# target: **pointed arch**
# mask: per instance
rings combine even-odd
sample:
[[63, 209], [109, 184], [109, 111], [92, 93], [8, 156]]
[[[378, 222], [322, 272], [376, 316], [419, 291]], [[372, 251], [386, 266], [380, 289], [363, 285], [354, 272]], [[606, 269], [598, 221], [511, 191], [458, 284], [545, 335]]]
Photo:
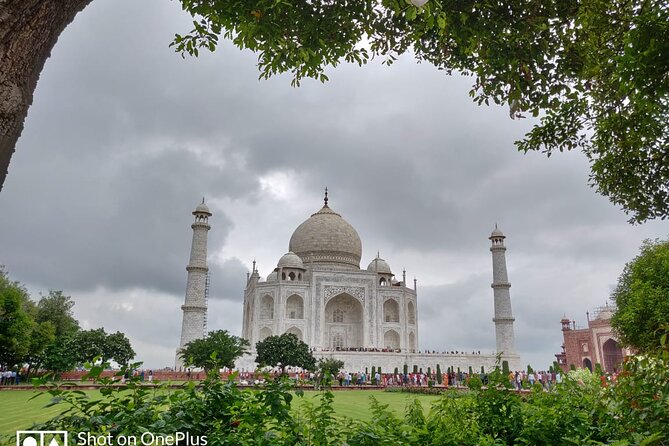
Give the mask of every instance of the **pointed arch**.
[[400, 348], [400, 336], [398, 332], [394, 330], [387, 330], [384, 335], [384, 347], [390, 349], [394, 350]]
[[415, 352], [417, 348], [416, 343], [416, 337], [414, 333], [410, 331], [409, 336], [409, 350], [413, 352]]
[[408, 323], [414, 325], [416, 324], [416, 316], [415, 307], [413, 303], [414, 302], [409, 301], [407, 306], [408, 314]]
[[272, 335], [272, 330], [268, 327], [263, 327], [260, 329], [259, 336], [259, 341], [261, 341]]
[[260, 313], [260, 319], [274, 319], [274, 300], [272, 296], [268, 295], [264, 295], [261, 300]]
[[302, 331], [298, 328], [294, 326], [285, 331], [288, 333], [294, 334], [301, 342], [303, 340], [303, 336]]
[[602, 351], [604, 359], [604, 371], [609, 373], [613, 373], [614, 371], [619, 369], [623, 359], [623, 353], [617, 341], [613, 338], [609, 338], [602, 346]]
[[389, 299], [384, 302], [383, 307], [383, 318], [384, 322], [396, 323], [399, 322], [399, 305], [395, 299]]
[[324, 334], [325, 345], [342, 348], [352, 348], [363, 347], [364, 333], [363, 329], [364, 325], [364, 311], [361, 303], [354, 297], [346, 293], [342, 293], [329, 300], [325, 307], [325, 314]]
[[584, 360], [583, 358], [583, 368], [585, 368], [589, 370], [591, 373], [593, 370], [592, 363], [590, 359], [589, 358], [585, 358]]
[[304, 305], [303, 298], [296, 294], [292, 294], [286, 301], [286, 310], [285, 317], [288, 319], [304, 319]]

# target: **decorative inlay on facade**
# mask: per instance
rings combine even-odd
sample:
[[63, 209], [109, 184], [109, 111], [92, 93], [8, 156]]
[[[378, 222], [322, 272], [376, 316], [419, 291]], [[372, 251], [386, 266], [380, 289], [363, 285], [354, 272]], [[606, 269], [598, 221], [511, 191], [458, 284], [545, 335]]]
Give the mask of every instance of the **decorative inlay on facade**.
[[333, 297], [344, 293], [348, 294], [358, 299], [364, 306], [365, 298], [365, 287], [336, 286], [324, 286], [324, 299], [326, 303]]

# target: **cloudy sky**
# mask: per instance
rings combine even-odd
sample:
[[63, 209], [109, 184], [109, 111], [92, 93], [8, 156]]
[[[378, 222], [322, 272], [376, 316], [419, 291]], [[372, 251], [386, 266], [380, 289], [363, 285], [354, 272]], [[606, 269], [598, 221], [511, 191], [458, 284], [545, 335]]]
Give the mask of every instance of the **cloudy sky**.
[[126, 332], [147, 367], [172, 366], [179, 335], [194, 208], [204, 195], [213, 213], [209, 241], [212, 282], [208, 327], [240, 334], [244, 280], [254, 257], [263, 276], [271, 273], [296, 227], [322, 205], [323, 186], [330, 189], [330, 205], [357, 229], [363, 242], [363, 268], [380, 251], [399, 278], [404, 267], [409, 279], [418, 278], [419, 345], [423, 349], [493, 350], [494, 344], [489, 236], [496, 222], [505, 234], [517, 347], [524, 362], [541, 368], [551, 363], [562, 342], [559, 321], [563, 314], [585, 325], [585, 312], [605, 303], [625, 263], [635, 256], [642, 239], [668, 236], [668, 222], [629, 226], [625, 214], [588, 187], [588, 163], [580, 153], [557, 154], [549, 159], [540, 154], [518, 154], [512, 143], [533, 125], [530, 120], [513, 121], [504, 107], [477, 107], [467, 95], [472, 78], [450, 77], [407, 56], [388, 69], [376, 61], [363, 68], [344, 65], [330, 71], [327, 85], [308, 80], [299, 89], [291, 88], [289, 75], [259, 82], [255, 55], [223, 44], [216, 53], [183, 59], [168, 47], [175, 32], [188, 32], [191, 19], [174, 0], [96, 0], [66, 29], [44, 69], [0, 199], [0, 259], [13, 279], [25, 283], [35, 298], [51, 289], [61, 289], [76, 301], [75, 312], [84, 327]]

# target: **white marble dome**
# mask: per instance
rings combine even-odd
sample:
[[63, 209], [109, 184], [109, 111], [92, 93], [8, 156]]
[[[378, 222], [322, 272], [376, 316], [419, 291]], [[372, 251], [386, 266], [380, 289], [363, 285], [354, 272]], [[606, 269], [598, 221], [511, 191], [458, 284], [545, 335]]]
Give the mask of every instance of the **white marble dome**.
[[288, 268], [305, 269], [301, 258], [292, 252], [288, 252], [281, 257], [277, 264], [277, 268]]
[[351, 269], [351, 267], [359, 269], [362, 250], [361, 240], [356, 230], [337, 213], [330, 209], [327, 204], [301, 224], [294, 232], [289, 243], [289, 250], [297, 255], [306, 263], [315, 263], [336, 264]]
[[614, 309], [609, 307], [607, 306], [601, 309], [596, 316], [595, 320], [608, 320], [612, 318], [614, 314]]
[[208, 214], [210, 216], [212, 215], [207, 205], [203, 202], [198, 205], [193, 213], [193, 214], [200, 213]]
[[377, 257], [371, 261], [367, 268], [368, 271], [392, 275], [391, 269], [387, 262], [383, 259]]

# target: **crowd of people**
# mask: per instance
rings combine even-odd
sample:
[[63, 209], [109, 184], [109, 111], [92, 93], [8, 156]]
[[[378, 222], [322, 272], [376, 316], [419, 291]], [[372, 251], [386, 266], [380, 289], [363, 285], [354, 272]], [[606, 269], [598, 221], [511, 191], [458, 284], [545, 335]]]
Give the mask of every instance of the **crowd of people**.
[[539, 372], [529, 371], [517, 371], [513, 372], [510, 372], [508, 377], [511, 385], [518, 391], [525, 387], [534, 387], [535, 383], [541, 385], [544, 389], [549, 390], [553, 384], [560, 384], [562, 381], [562, 375], [560, 371], [555, 372], [537, 371]]
[[[421, 386], [438, 385], [439, 380], [436, 372], [432, 371], [428, 374], [421, 370], [417, 372], [397, 373], [382, 373], [375, 370], [373, 374], [366, 371], [355, 372], [345, 371], [340, 371], [329, 384], [342, 387], [357, 386], [377, 386], [381, 387], [402, 386]], [[304, 384], [314, 384], [324, 378], [312, 372], [289, 367], [284, 371], [291, 379]], [[445, 386], [466, 387], [470, 377], [468, 373], [460, 371], [450, 371], [442, 374], [441, 385]], [[247, 371], [239, 373], [237, 379], [244, 384], [250, 384], [261, 381], [266, 373], [273, 377], [281, 372], [278, 368], [262, 372], [253, 372]], [[486, 373], [477, 374], [485, 386], [488, 382], [488, 377]]]
[[4, 386], [7, 385], [19, 385], [21, 380], [21, 371], [14, 369], [10, 370], [6, 369], [0, 372], [0, 385]]
[[[312, 352], [328, 352], [332, 351], [355, 352], [369, 352], [392, 353], [401, 353], [402, 349], [363, 347], [337, 347], [333, 348], [325, 347], [313, 347]], [[481, 350], [471, 352], [471, 353], [463, 351], [453, 350], [448, 351], [424, 350], [406, 350], [407, 353], [427, 354], [456, 355], [481, 355]]]

